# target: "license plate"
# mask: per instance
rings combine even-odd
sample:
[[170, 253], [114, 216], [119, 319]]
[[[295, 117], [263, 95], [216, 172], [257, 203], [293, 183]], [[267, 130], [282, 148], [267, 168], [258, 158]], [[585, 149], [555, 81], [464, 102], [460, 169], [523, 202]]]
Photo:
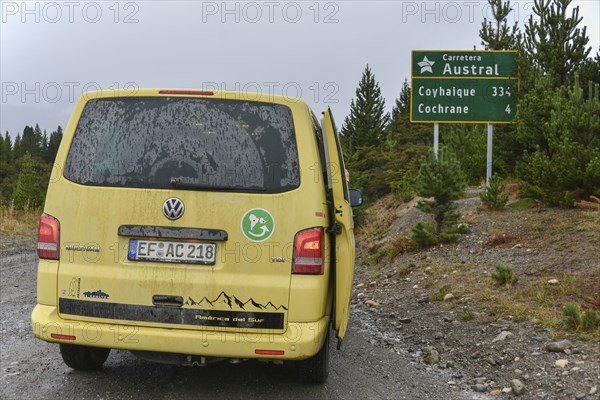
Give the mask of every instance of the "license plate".
[[162, 262], [214, 265], [216, 258], [216, 244], [203, 242], [199, 243], [168, 241], [142, 240], [134, 239], [130, 239], [128, 257], [129, 260], [153, 261]]

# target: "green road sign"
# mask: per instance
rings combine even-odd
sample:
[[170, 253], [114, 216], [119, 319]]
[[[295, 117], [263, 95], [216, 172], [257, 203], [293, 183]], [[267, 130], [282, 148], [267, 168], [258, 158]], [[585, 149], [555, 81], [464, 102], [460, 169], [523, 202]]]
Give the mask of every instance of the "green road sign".
[[412, 56], [412, 77], [476, 78], [492, 78], [511, 77], [515, 78], [519, 75], [516, 63], [517, 51], [413, 51]]
[[411, 102], [411, 122], [463, 123], [467, 122], [474, 123], [510, 123], [515, 120], [516, 110], [516, 96], [519, 82], [515, 79], [443, 79], [435, 78], [429, 79], [413, 78]]
[[478, 123], [514, 123], [516, 112], [516, 97], [518, 90], [518, 72], [516, 60], [517, 51], [412, 51], [412, 62], [411, 122]]

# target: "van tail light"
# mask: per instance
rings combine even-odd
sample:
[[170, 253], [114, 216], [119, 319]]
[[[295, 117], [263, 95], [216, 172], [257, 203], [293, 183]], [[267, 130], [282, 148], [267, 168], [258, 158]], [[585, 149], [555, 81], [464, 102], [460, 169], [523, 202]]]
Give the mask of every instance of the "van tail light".
[[42, 214], [39, 225], [38, 232], [38, 236], [37, 253], [39, 258], [44, 259], [59, 260], [59, 238], [60, 224], [58, 220], [47, 214]]
[[292, 273], [297, 274], [305, 274], [316, 275], [323, 274], [324, 270], [324, 253], [323, 249], [324, 241], [324, 231], [322, 227], [318, 227], [301, 231], [296, 234], [294, 244], [294, 257], [292, 269]]

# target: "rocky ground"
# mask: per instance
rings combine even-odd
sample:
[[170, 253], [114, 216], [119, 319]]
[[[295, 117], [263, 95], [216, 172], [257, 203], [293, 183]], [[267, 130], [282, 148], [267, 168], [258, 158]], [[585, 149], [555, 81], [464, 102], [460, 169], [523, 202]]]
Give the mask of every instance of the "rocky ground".
[[[492, 212], [484, 209], [477, 195], [478, 191], [474, 189], [458, 204], [464, 222], [471, 231], [454, 243], [441, 245], [422, 251], [407, 250], [411, 229], [417, 222], [428, 218], [414, 207], [415, 202], [403, 205], [391, 198], [384, 199], [369, 209], [357, 231], [357, 263], [352, 301], [353, 322], [370, 334], [372, 343], [410, 357], [414, 368], [442, 374], [449, 386], [473, 390], [496, 398], [567, 399], [600, 399], [600, 329], [585, 334], [564, 329], [562, 323], [562, 307], [569, 302], [600, 309], [600, 216], [597, 211], [565, 210], [538, 208]], [[496, 263], [508, 264], [520, 279], [510, 288], [496, 286], [490, 277]]]

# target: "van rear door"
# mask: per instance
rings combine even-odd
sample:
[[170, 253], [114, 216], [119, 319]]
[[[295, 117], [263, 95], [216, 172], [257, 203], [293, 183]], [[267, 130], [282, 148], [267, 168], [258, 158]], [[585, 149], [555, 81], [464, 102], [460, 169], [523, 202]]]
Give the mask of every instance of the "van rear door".
[[306, 225], [307, 215], [289, 211], [303, 208], [304, 189], [301, 185], [295, 127], [290, 106], [275, 103], [156, 95], [144, 97], [108, 97], [89, 100], [81, 112], [77, 126], [64, 144], [69, 150], [63, 165], [65, 178], [52, 183], [45, 211], [58, 219], [61, 225], [61, 259], [58, 271], [59, 311], [62, 318], [94, 322], [98, 320], [168, 328], [223, 330], [267, 330], [280, 333], [286, 330], [292, 262], [273, 262], [291, 250], [294, 235]]
[[331, 228], [335, 233], [335, 265], [333, 269], [335, 298], [334, 303], [334, 326], [338, 339], [338, 349], [343, 339], [348, 325], [350, 300], [354, 271], [354, 260], [355, 254], [352, 210], [351, 210], [344, 163], [338, 134], [330, 108], [323, 113], [324, 117], [322, 122], [328, 162], [328, 184], [331, 190], [334, 213], [335, 217]]

